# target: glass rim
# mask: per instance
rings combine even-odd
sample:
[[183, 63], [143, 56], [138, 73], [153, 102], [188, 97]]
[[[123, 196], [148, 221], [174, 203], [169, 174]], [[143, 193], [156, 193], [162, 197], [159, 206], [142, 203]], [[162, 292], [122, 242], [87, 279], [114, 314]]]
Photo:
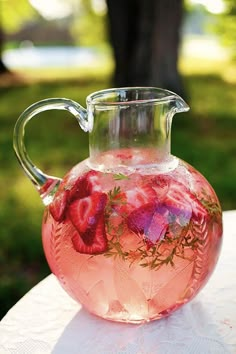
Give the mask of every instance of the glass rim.
[[[141, 104], [170, 102], [171, 101], [180, 98], [177, 94], [169, 90], [161, 88], [148, 86], [137, 86], [133, 87], [122, 87], [105, 89], [96, 91], [87, 96], [86, 101], [88, 105], [111, 106], [130, 105], [134, 105]], [[150, 98], [146, 98], [128, 99], [125, 100], [125, 98], [129, 92], [137, 93], [135, 94], [141, 93], [145, 93], [150, 92]], [[111, 101], [107, 100], [112, 93], [117, 94], [116, 98], [117, 100]], [[119, 96], [121, 99], [123, 95], [124, 100], [118, 100]]]

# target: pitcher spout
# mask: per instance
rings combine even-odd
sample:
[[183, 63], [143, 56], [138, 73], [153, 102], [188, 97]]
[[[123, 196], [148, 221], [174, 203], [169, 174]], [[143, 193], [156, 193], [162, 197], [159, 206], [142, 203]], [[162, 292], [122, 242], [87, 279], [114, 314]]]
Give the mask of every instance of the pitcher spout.
[[174, 103], [174, 113], [178, 113], [185, 112], [189, 111], [190, 108], [188, 104], [179, 96], [175, 94], [173, 95], [175, 96]]

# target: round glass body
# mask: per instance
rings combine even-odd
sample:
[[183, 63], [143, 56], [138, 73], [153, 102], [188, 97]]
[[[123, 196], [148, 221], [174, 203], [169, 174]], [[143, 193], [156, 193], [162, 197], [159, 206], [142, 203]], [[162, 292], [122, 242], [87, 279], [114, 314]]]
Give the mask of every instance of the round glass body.
[[118, 158], [129, 162], [129, 167], [95, 170], [89, 167], [89, 159], [76, 166], [65, 176], [51, 204], [46, 209], [43, 221], [43, 244], [46, 257], [51, 269], [67, 292], [92, 313], [110, 320], [139, 323], [165, 317], [194, 297], [204, 285], [213, 271], [219, 255], [222, 238], [221, 210], [215, 193], [205, 178], [192, 167], [179, 159], [173, 158], [172, 167], [161, 173], [155, 164], [131, 168], [133, 159], [141, 163], [151, 156], [152, 151], [145, 149], [138, 154], [131, 149], [123, 149], [102, 154], [101, 160], [108, 166], [113, 166], [113, 161]]

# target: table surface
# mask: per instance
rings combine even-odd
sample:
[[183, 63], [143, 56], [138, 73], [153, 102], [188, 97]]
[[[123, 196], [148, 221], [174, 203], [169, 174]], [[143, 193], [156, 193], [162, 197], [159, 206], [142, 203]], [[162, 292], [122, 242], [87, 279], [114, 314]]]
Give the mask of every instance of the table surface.
[[236, 211], [223, 212], [224, 240], [220, 259], [214, 272], [205, 288], [190, 302], [167, 318], [145, 324], [138, 325], [115, 323], [98, 318], [90, 314], [63, 291], [54, 275], [50, 275], [28, 292], [6, 315], [0, 323], [0, 353], [32, 354], [37, 353], [75, 354], [79, 353], [88, 354], [184, 354], [213, 354], [236, 353], [236, 246], [236, 229]]

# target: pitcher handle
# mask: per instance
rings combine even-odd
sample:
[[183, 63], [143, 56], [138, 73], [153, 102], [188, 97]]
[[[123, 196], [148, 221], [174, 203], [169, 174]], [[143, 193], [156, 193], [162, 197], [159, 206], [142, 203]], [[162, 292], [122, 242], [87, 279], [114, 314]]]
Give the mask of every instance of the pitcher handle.
[[36, 102], [26, 109], [19, 117], [15, 125], [13, 137], [13, 146], [17, 157], [24, 171], [35, 186], [41, 197], [44, 204], [48, 205], [51, 201], [62, 179], [56, 177], [50, 176], [44, 173], [38, 168], [33, 163], [28, 156], [25, 147], [24, 141], [25, 125], [35, 116], [44, 111], [53, 109], [60, 110], [66, 110], [73, 114], [81, 127], [85, 132], [89, 131], [87, 110], [75, 101], [64, 98], [51, 98]]

